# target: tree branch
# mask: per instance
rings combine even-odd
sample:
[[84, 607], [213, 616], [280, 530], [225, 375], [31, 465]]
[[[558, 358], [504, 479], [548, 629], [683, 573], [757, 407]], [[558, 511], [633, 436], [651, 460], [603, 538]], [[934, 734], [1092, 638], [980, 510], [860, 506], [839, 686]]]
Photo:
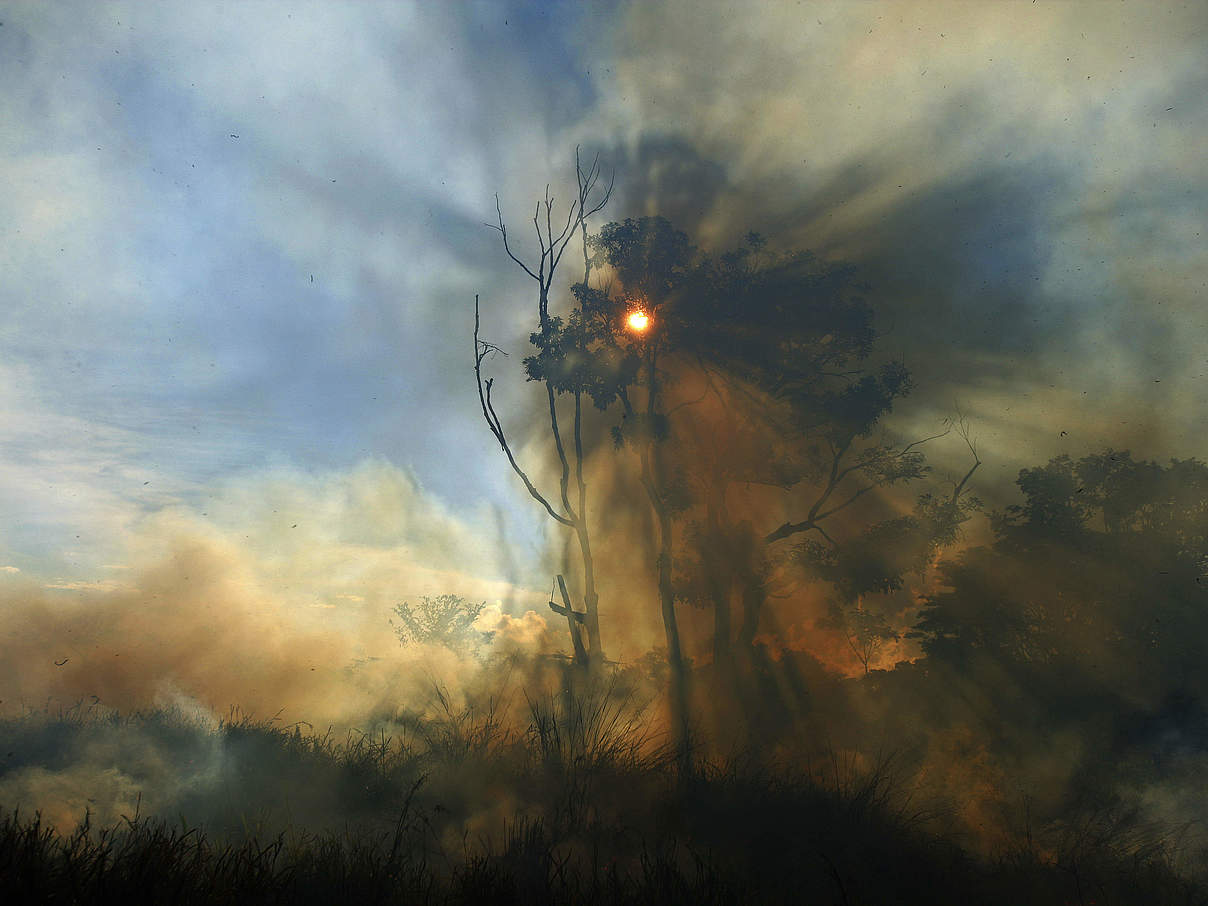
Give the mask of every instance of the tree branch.
[[574, 412], [574, 440], [576, 464], [575, 468], [578, 493], [578, 507], [580, 518], [586, 519], [586, 487], [583, 474], [582, 411], [581, 391], [576, 390], [574, 394], [575, 407]]
[[808, 531], [817, 531], [829, 543], [834, 547], [838, 546], [834, 539], [827, 533], [823, 527], [809, 520], [797, 523], [791, 523], [787, 522], [764, 537], [765, 544], [770, 544], [796, 534]]
[[555, 441], [555, 445], [561, 466], [560, 491], [562, 503], [567, 514], [573, 519], [578, 519], [569, 501], [569, 483], [570, 469], [560, 431], [557, 413], [555, 392], [551, 383], [546, 383], [551, 429]]
[[[862, 460], [841, 468], [840, 464], [852, 444], [854, 437], [845, 438], [837, 447], [832, 444], [832, 461], [828, 478], [825, 486], [810, 508], [805, 520], [796, 523], [786, 522], [765, 537], [765, 543], [769, 544], [797, 533], [812, 530], [822, 531], [819, 523], [852, 505], [859, 499], [877, 488], [883, 487], [904, 476], [886, 475], [857, 490], [841, 502], [825, 510], [821, 509], [848, 476], [856, 472], [866, 471], [875, 466], [907, 456], [914, 448], [948, 434], [951, 428], [938, 434], [919, 439], [886, 455]], [[976, 463], [960, 485], [963, 489], [964, 483], [980, 463]], [[833, 540], [826, 536], [833, 545]]]
[[475, 319], [474, 336], [475, 358], [475, 372], [481, 409], [485, 420], [505, 454], [514, 472], [520, 477], [529, 493], [547, 512], [557, 522], [568, 527], [575, 526], [575, 520], [562, 515], [555, 511], [549, 502], [534, 485], [516, 460], [508, 442], [501, 422], [493, 406], [491, 399], [492, 378], [483, 382], [481, 365], [483, 361], [497, 347], [479, 340], [480, 324], [479, 296], [475, 295]]
[[967, 420], [958, 410], [958, 424], [957, 431], [964, 440], [972, 455], [974, 460], [973, 464], [960, 481], [954, 485], [952, 500], [953, 504], [957, 503], [969, 480], [977, 469], [982, 463], [977, 452], [975, 444], [971, 437], [969, 425]]
[[498, 194], [495, 197], [497, 209], [498, 225], [486, 224], [490, 228], [498, 230], [501, 233], [505, 250], [509, 257], [527, 273], [531, 277], [541, 283], [541, 278], [536, 274], [519, 258], [514, 254], [510, 248], [508, 241], [506, 227], [502, 215]]

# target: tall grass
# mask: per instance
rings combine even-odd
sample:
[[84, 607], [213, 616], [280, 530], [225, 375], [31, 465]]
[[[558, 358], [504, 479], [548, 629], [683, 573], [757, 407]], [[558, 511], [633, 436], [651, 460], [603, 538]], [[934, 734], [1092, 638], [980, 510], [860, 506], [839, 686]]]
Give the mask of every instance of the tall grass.
[[[14, 754], [0, 772], [0, 786], [24, 769], [82, 770], [89, 758], [130, 759], [127, 770], [146, 787], [132, 812], [103, 826], [87, 813], [78, 826], [52, 827], [43, 816], [7, 801], [0, 823], [0, 902], [151, 903], [552, 903], [1085, 904], [1208, 904], [1206, 890], [1172, 871], [1168, 839], [1135, 834], [1135, 824], [1105, 820], [1069, 827], [1043, 846], [1030, 837], [994, 858], [975, 857], [936, 825], [916, 802], [896, 758], [854, 759], [837, 752], [816, 762], [771, 766], [756, 757], [700, 765], [684, 778], [633, 690], [616, 682], [566, 685], [555, 692], [525, 697], [524, 720], [516, 725], [506, 695], [459, 705], [446, 689], [435, 690], [431, 707], [372, 733], [335, 734], [237, 714], [217, 723], [200, 723], [178, 713], [28, 715], [0, 726]], [[163, 777], [149, 767], [174, 762], [177, 773]], [[188, 759], [202, 766], [196, 776], [185, 769]]]

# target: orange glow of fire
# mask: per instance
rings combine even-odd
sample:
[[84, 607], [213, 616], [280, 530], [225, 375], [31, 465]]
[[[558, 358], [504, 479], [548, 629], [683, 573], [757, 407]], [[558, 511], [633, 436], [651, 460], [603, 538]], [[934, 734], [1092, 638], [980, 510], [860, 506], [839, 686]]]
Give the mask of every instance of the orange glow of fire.
[[650, 319], [645, 311], [639, 309], [630, 312], [626, 319], [626, 323], [629, 329], [640, 332], [645, 331], [649, 325]]

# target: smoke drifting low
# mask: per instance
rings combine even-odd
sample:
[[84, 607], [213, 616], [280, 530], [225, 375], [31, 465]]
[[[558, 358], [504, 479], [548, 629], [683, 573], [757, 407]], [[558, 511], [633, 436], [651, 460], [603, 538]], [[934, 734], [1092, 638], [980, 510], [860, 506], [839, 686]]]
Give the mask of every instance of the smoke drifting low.
[[[426, 497], [410, 475], [382, 463], [369, 462], [348, 473], [310, 476], [284, 472], [244, 479], [213, 495], [204, 514], [177, 507], [146, 518], [125, 544], [129, 562], [108, 565], [102, 583], [49, 581], [40, 586], [16, 572], [4, 575], [4, 656], [0, 674], [2, 708], [10, 714], [23, 708], [69, 707], [79, 699], [124, 711], [186, 702], [218, 717], [233, 706], [258, 715], [346, 726], [361, 725], [377, 713], [388, 712], [436, 681], [457, 689], [468, 662], [447, 649], [404, 650], [387, 622], [392, 607], [400, 601], [450, 592], [490, 604], [481, 621], [499, 644], [541, 644], [546, 625], [531, 607], [545, 603], [499, 574], [506, 538], [484, 538], [486, 520], [474, 527], [456, 518]], [[481, 567], [475, 575], [462, 571], [468, 561]]]

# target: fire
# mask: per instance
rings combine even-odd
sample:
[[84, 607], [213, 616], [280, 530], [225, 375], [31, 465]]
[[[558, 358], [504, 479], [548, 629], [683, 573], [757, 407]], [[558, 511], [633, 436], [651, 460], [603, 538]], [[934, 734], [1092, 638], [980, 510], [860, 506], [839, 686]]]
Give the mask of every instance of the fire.
[[626, 320], [626, 323], [629, 329], [640, 332], [645, 331], [649, 325], [650, 318], [645, 311], [638, 309], [629, 313]]

